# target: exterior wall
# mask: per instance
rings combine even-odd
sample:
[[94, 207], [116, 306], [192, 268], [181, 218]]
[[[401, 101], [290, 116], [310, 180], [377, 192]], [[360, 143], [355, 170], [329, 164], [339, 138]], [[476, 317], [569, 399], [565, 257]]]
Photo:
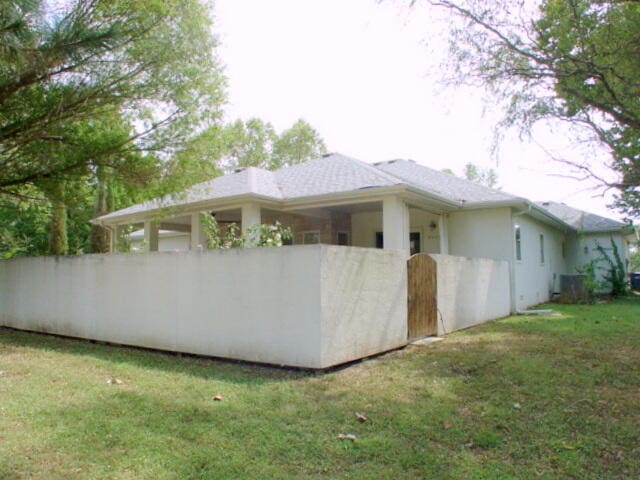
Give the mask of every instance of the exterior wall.
[[[160, 236], [158, 240], [158, 251], [162, 252], [189, 251], [189, 246], [190, 238], [189, 234], [180, 234], [173, 236]], [[144, 242], [144, 238], [135, 238], [130, 241], [131, 245], [131, 249], [136, 251], [140, 250]]]
[[[600, 244], [615, 263], [615, 259], [613, 249], [611, 243], [611, 238], [615, 243], [626, 270], [628, 268], [627, 261], [627, 245], [623, 235], [617, 232], [606, 232], [604, 233], [586, 233], [578, 234], [576, 240], [576, 255], [574, 269], [582, 267], [593, 259], [599, 259], [603, 258], [596, 246]], [[603, 281], [608, 269], [608, 263], [603, 260], [598, 263], [598, 267], [596, 277], [596, 281]]]
[[24, 329], [166, 350], [301, 367], [323, 368], [406, 344], [406, 261], [399, 252], [315, 245], [311, 246], [264, 249], [238, 249], [198, 252], [125, 254], [22, 258], [0, 261], [0, 325]]
[[493, 319], [508, 316], [511, 310], [510, 279], [510, 269], [509, 262], [478, 258], [467, 258], [448, 255], [430, 255], [437, 262], [437, 300], [439, 316], [438, 323], [438, 335], [465, 328]]
[[507, 208], [497, 208], [493, 209], [483, 209], [450, 213], [448, 221], [449, 254], [453, 255], [469, 257], [486, 258], [511, 261], [513, 257], [511, 210]]
[[333, 245], [337, 244], [337, 238], [338, 232], [348, 232], [352, 246], [351, 218], [349, 214], [327, 211], [325, 213], [318, 216], [302, 215], [286, 213], [279, 213], [263, 212], [262, 217], [262, 223], [274, 223], [277, 219], [284, 227], [291, 227], [293, 234], [293, 244], [298, 245], [303, 244], [303, 237], [305, 232], [317, 231], [320, 235], [320, 243]]
[[[426, 253], [440, 253], [440, 245], [439, 216], [419, 209], [409, 208], [410, 224], [410, 232], [418, 231], [421, 235], [421, 252]], [[375, 211], [373, 212], [362, 212], [352, 214], [351, 219], [353, 238], [353, 245], [363, 247], [376, 248], [376, 232], [380, 232], [383, 230], [382, 219], [382, 211]], [[435, 225], [435, 229], [431, 227], [432, 223]]]
[[[573, 246], [573, 238], [559, 230], [525, 215], [521, 215], [513, 217], [513, 228], [509, 237], [514, 243], [514, 253], [515, 251], [515, 226], [519, 224], [521, 231], [521, 242], [522, 260], [518, 261], [514, 255], [515, 294], [515, 305], [518, 310], [550, 300], [553, 293], [559, 291], [559, 278], [561, 274], [574, 273], [571, 266], [570, 252]], [[544, 235], [544, 262], [541, 262], [539, 234]], [[562, 243], [565, 244], [563, 253]]]

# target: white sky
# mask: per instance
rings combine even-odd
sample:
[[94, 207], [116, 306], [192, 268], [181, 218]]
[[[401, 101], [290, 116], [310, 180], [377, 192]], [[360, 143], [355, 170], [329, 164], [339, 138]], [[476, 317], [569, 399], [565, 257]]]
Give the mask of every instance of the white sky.
[[278, 131], [288, 128], [299, 118], [304, 118], [320, 133], [329, 149], [369, 162], [407, 157], [435, 169], [450, 168], [459, 175], [467, 162], [496, 169], [502, 190], [534, 200], [554, 200], [617, 219], [617, 213], [605, 207], [611, 201], [589, 188], [592, 184], [549, 175], [553, 172], [567, 173], [566, 168], [551, 160], [543, 148], [564, 154], [575, 149], [563, 133], [541, 129], [534, 142], [518, 140], [516, 135], [501, 145], [498, 157], [491, 155], [493, 130], [500, 113], [488, 111], [482, 92], [464, 88], [443, 88], [437, 85], [439, 56], [445, 51], [443, 37], [423, 8], [408, 9], [403, 1], [349, 0], [215, 0], [215, 30], [221, 42], [219, 53], [229, 80], [229, 104], [226, 109], [228, 119], [258, 117], [273, 124]]

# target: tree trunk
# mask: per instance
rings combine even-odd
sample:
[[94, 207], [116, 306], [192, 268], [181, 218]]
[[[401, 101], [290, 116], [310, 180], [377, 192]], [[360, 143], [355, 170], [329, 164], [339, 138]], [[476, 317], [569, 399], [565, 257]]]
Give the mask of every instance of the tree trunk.
[[66, 255], [68, 251], [67, 224], [67, 211], [64, 197], [66, 182], [63, 180], [49, 184], [44, 190], [46, 196], [52, 204], [50, 229], [49, 232], [49, 254], [54, 255]]
[[[96, 174], [97, 178], [96, 195], [94, 210], [95, 217], [103, 215], [109, 212], [108, 191], [106, 173], [103, 167], [98, 167]], [[105, 228], [98, 225], [92, 225], [90, 235], [90, 247], [92, 253], [108, 253], [110, 250], [110, 232]]]

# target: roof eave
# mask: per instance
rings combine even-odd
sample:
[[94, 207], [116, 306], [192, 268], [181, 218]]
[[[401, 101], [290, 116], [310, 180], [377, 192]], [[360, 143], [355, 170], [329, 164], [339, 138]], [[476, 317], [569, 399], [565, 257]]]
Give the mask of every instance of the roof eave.
[[104, 226], [110, 226], [143, 222], [158, 216], [159, 212], [166, 211], [171, 212], [172, 216], [186, 215], [206, 210], [226, 210], [238, 208], [244, 203], [252, 201], [258, 201], [264, 205], [278, 207], [282, 204], [282, 201], [271, 197], [249, 193], [215, 199], [209, 199], [201, 201], [178, 205], [165, 207], [158, 207], [140, 212], [136, 212], [129, 214], [109, 216], [108, 218], [100, 217], [90, 220], [92, 224]]

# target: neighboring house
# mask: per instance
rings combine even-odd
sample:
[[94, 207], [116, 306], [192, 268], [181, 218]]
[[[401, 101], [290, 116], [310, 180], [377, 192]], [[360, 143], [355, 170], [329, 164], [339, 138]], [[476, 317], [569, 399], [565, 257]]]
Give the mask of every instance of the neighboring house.
[[[539, 204], [404, 160], [392, 160], [371, 165], [339, 154], [329, 154], [320, 158], [272, 172], [251, 167], [193, 186], [184, 192], [143, 203], [99, 217], [93, 222], [111, 229], [115, 240], [126, 225], [144, 226], [144, 240], [150, 251], [159, 250], [165, 242], [161, 230], [188, 231], [189, 248], [196, 249], [205, 243], [200, 216], [202, 212], [213, 215], [219, 223], [236, 222], [245, 231], [253, 225], [278, 221], [293, 229], [293, 244], [321, 243], [402, 250], [408, 255], [423, 252], [507, 260], [510, 266], [512, 311], [548, 300], [558, 289], [559, 275], [576, 271], [585, 261], [583, 246], [588, 234], [590, 240], [601, 239], [604, 247], [611, 235], [621, 244], [621, 253], [627, 253], [623, 237], [627, 232], [624, 224], [581, 212], [582, 223], [576, 223], [568, 211], [577, 212], [561, 204]], [[589, 256], [594, 248], [589, 244]]]
[[[190, 240], [190, 233], [186, 231], [163, 230], [158, 230], [158, 251], [185, 251], [189, 250]], [[131, 251], [136, 252], [141, 251], [145, 251], [147, 247], [145, 243], [144, 233], [144, 229], [140, 229], [125, 235], [129, 242]]]

